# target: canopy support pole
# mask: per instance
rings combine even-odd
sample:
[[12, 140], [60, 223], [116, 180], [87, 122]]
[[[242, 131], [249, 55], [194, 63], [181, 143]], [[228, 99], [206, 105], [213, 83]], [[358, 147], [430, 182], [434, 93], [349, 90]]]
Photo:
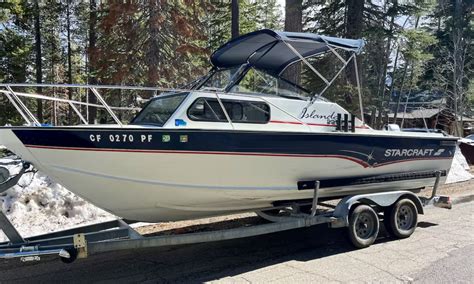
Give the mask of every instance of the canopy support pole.
[[350, 60], [350, 59], [346, 61], [336, 50], [332, 47], [331, 46], [327, 41], [323, 39], [330, 51], [340, 60], [346, 65], [347, 65]]
[[315, 97], [312, 100], [313, 103], [315, 99], [316, 98], [321, 97], [324, 93], [333, 83], [339, 76], [341, 72], [345, 69], [350, 61], [354, 56], [355, 59], [355, 54], [354, 54], [348, 59], [350, 60], [346, 61], [344, 59], [343, 64], [344, 64], [335, 75], [322, 91]]
[[319, 72], [302, 56], [292, 45], [288, 43], [284, 40], [281, 41], [296, 55], [316, 74], [328, 85], [331, 83]]
[[362, 94], [360, 80], [358, 70], [358, 66], [356, 56], [354, 53], [353, 57], [355, 70], [357, 87], [359, 100], [360, 113], [361, 115], [360, 119], [363, 125], [365, 125], [363, 113], [363, 107]]

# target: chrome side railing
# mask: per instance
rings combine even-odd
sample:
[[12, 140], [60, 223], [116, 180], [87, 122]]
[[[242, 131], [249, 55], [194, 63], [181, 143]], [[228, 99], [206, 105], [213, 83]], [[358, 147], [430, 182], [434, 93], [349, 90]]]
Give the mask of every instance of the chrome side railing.
[[[10, 102], [15, 108], [28, 125], [40, 126], [41, 124], [27, 106], [20, 98], [31, 98], [68, 104], [83, 124], [88, 124], [88, 120], [84, 116], [79, 109], [78, 106], [92, 107], [105, 109], [106, 111], [119, 126], [123, 126], [123, 123], [114, 111], [139, 111], [141, 107], [122, 107], [110, 106], [99, 92], [98, 90], [102, 90], [107, 89], [112, 90], [117, 89], [126, 90], [149, 91], [157, 92], [180, 91], [176, 89], [150, 87], [128, 86], [98, 85], [64, 84], [48, 84], [4, 83], [0, 85], [0, 93], [7, 97]], [[68, 99], [56, 96], [52, 97], [41, 94], [16, 91], [13, 89], [22, 88], [40, 88], [55, 88], [84, 89], [91, 92], [97, 98], [97, 103], [93, 103]]]

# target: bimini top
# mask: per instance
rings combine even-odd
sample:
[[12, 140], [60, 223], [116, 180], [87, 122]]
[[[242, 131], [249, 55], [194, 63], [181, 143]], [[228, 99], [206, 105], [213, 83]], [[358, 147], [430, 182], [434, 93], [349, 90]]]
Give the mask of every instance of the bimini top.
[[309, 33], [284, 32], [265, 29], [246, 34], [232, 40], [223, 45], [211, 55], [211, 61], [214, 66], [220, 68], [229, 68], [239, 66], [248, 62], [258, 69], [262, 69], [271, 74], [278, 75], [288, 66], [302, 59], [284, 43], [290, 44], [302, 57], [309, 57], [324, 53], [329, 50], [329, 46], [336, 48], [340, 48], [358, 53], [360, 52], [364, 45], [362, 38], [357, 40], [331, 37]]

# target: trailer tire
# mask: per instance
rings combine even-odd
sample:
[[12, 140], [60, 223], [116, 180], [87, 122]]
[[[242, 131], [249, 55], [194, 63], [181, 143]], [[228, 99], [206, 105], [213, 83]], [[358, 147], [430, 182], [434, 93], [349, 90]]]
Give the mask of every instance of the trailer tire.
[[78, 251], [76, 249], [72, 248], [68, 249], [65, 250], [70, 254], [70, 258], [60, 257], [61, 261], [64, 263], [68, 264], [72, 263], [76, 260], [78, 255]]
[[371, 206], [361, 204], [357, 206], [352, 212], [349, 217], [349, 221], [348, 232], [349, 238], [353, 245], [358, 248], [364, 248], [368, 247], [374, 243], [378, 235], [379, 229], [379, 219], [377, 214]]
[[385, 210], [384, 217], [384, 224], [388, 233], [397, 238], [407, 238], [411, 236], [415, 230], [417, 225], [418, 215], [418, 211], [416, 206], [414, 202], [407, 198], [403, 198], [396, 203]]

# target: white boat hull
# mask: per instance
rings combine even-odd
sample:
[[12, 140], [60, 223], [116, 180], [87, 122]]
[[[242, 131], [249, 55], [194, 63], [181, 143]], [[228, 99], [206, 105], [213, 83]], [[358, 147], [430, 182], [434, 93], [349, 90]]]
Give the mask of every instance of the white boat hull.
[[[431, 160], [414, 160], [375, 167], [364, 167], [353, 161], [336, 157], [307, 157], [260, 155], [245, 155], [224, 153], [164, 152], [155, 153], [130, 151], [102, 151], [83, 149], [54, 149], [43, 147], [25, 147], [10, 130], [1, 130], [3, 139], [9, 141], [6, 146], [22, 156], [26, 160], [31, 162], [40, 170], [55, 179], [68, 189], [101, 208], [126, 219], [152, 222], [190, 219], [272, 207], [275, 201], [312, 198], [312, 190], [298, 190], [296, 182], [304, 180], [323, 180], [343, 178], [350, 176], [373, 176], [401, 172], [446, 170], [450, 167], [451, 159], [441, 159], [435, 162]], [[406, 189], [416, 189], [434, 183], [434, 178], [322, 188], [320, 189], [320, 197], [331, 197], [362, 193]]]

